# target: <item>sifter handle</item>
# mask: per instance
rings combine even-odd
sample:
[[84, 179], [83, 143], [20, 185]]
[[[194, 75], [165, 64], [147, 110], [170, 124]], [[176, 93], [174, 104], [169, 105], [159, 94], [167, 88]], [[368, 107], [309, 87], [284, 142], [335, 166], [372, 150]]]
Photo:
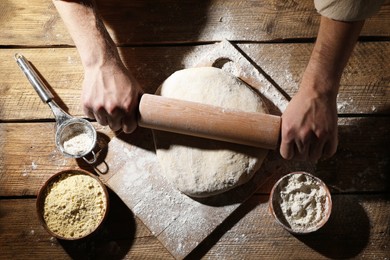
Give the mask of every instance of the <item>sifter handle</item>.
[[51, 92], [50, 92], [45, 84], [34, 69], [26, 58], [22, 55], [18, 53], [16, 53], [14, 57], [17, 63], [39, 96], [44, 103], [46, 103], [50, 102], [53, 98], [53, 96]]

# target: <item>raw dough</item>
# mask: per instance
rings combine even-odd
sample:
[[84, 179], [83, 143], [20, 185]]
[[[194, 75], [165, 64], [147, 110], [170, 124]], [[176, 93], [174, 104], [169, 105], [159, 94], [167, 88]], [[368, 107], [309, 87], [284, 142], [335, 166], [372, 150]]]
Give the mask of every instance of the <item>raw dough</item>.
[[[191, 197], [207, 197], [221, 193], [243, 184], [250, 180], [255, 172], [259, 169], [267, 153], [267, 150], [258, 148], [177, 134], [153, 130], [158, 160], [163, 170], [162, 174], [175, 188]], [[172, 98], [214, 105], [227, 108], [242, 110], [248, 112], [267, 112], [259, 95], [242, 81], [230, 74], [220, 69], [212, 67], [201, 67], [181, 70], [176, 72], [163, 82], [156, 94]]]

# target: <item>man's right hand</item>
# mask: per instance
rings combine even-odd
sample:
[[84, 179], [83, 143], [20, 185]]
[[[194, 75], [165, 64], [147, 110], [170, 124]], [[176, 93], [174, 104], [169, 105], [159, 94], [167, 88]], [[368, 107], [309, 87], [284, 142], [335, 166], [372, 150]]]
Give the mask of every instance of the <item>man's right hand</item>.
[[99, 124], [104, 125], [108, 125], [114, 131], [122, 129], [125, 133], [130, 133], [134, 131], [137, 125], [136, 119], [136, 115], [138, 107], [139, 97], [143, 93], [137, 81], [120, 61], [113, 60], [113, 61], [106, 62], [102, 65], [85, 68], [85, 72], [83, 86], [82, 100], [84, 112], [90, 119], [96, 119]]
[[90, 118], [95, 119], [102, 125], [109, 125], [112, 130], [116, 131], [122, 129], [127, 133], [134, 131], [137, 125], [136, 116], [139, 98], [142, 92], [141, 88], [136, 80], [127, 69], [122, 62], [115, 44], [104, 25], [103, 21], [99, 17], [96, 12], [93, 0], [85, 0], [81, 2], [73, 0], [62, 1], [52, 0], [60, 14], [78, 50], [84, 69], [84, 76], [82, 96], [83, 109], [85, 114]]

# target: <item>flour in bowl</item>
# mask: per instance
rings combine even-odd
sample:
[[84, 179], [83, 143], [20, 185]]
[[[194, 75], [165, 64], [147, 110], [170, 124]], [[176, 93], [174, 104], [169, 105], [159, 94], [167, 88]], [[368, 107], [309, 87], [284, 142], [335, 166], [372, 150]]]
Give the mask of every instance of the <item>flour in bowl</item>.
[[102, 221], [107, 209], [105, 191], [99, 182], [95, 179], [87, 175], [83, 174], [65, 174], [53, 183], [48, 186], [43, 206], [43, 214], [44, 220], [48, 228], [54, 233], [62, 237], [74, 239], [83, 237], [94, 231]]
[[306, 232], [317, 228], [317, 227], [325, 218], [329, 210], [329, 199], [326, 191], [323, 185], [315, 178], [306, 174], [293, 174], [289, 176], [279, 184], [280, 191], [279, 196], [277, 199], [284, 217], [287, 222], [293, 231], [302, 232], [302, 231]]

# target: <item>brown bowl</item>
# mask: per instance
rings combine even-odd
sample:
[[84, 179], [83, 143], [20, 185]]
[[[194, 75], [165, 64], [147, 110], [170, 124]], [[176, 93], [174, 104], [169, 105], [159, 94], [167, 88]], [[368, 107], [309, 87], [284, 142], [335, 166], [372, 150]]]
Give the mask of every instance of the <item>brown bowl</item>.
[[97, 231], [104, 221], [108, 213], [109, 203], [109, 199], [107, 190], [104, 184], [95, 175], [83, 170], [78, 169], [76, 170], [67, 170], [56, 173], [46, 181], [39, 191], [36, 204], [38, 217], [42, 225], [48, 233], [57, 238], [64, 240], [75, 240], [89, 237]]
[[294, 172], [284, 176], [276, 182], [271, 191], [269, 202], [269, 206], [271, 213], [277, 222], [290, 232], [296, 234], [304, 234], [314, 232], [323, 226], [328, 220], [330, 216], [332, 207], [332, 203], [330, 191], [322, 180], [306, 172]]

